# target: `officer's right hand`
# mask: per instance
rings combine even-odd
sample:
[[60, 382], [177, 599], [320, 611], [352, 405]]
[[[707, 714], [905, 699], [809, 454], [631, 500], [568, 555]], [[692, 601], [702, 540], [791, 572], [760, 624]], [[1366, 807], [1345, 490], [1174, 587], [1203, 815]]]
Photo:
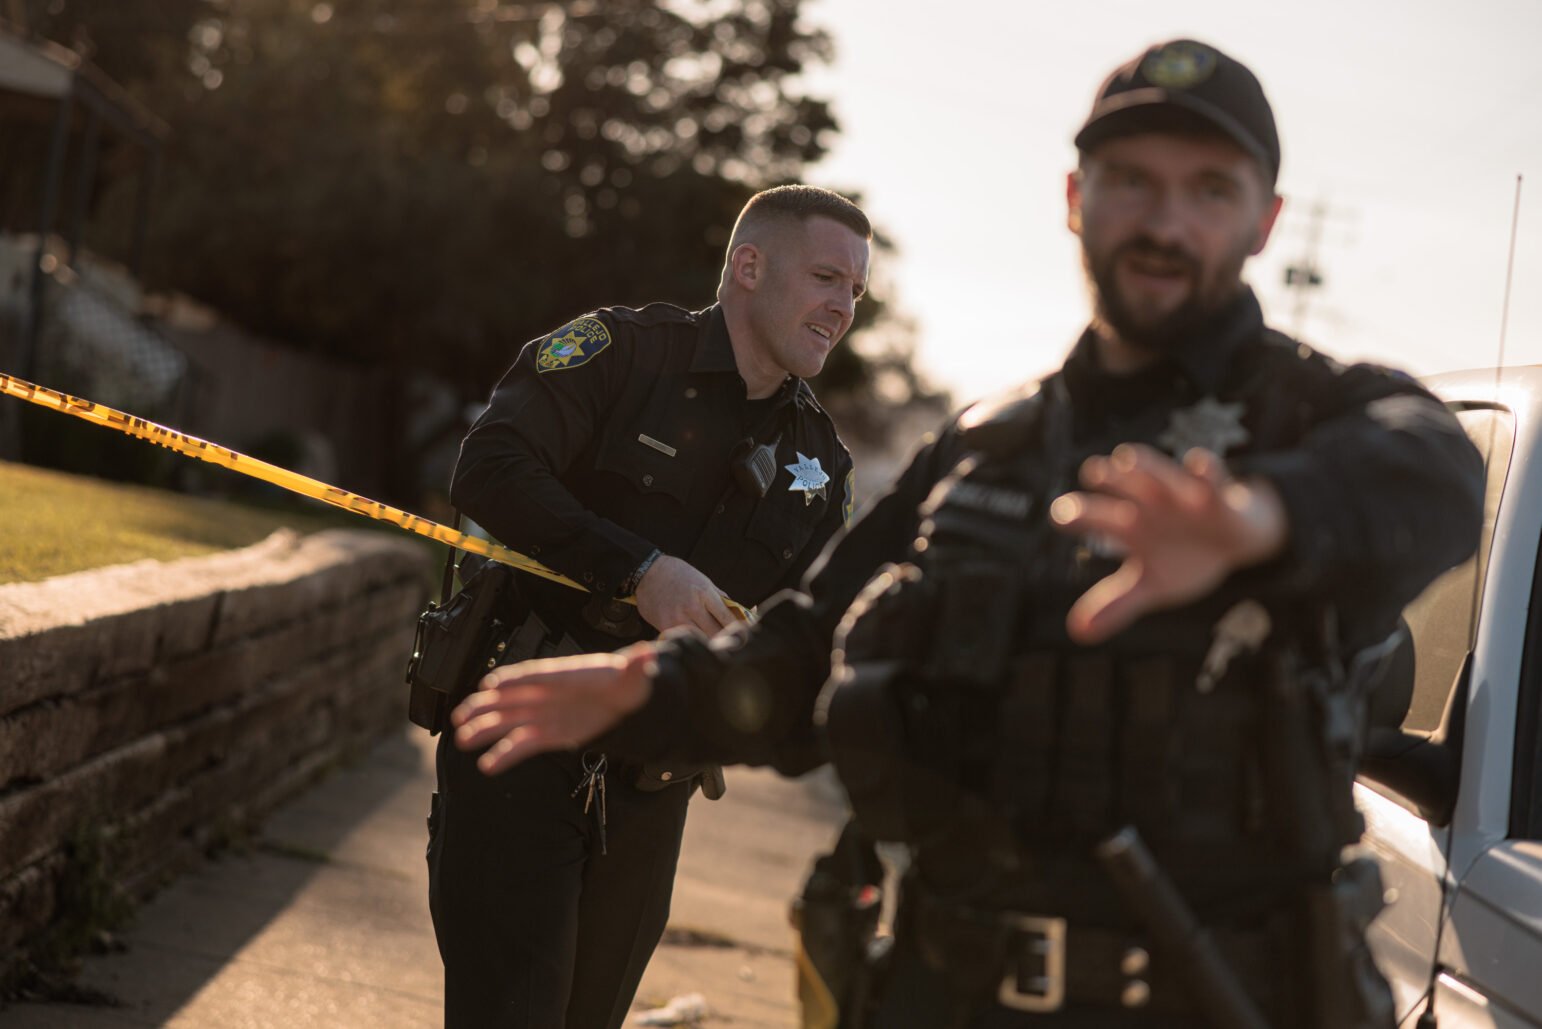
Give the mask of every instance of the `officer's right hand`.
[[1125, 554], [1119, 568], [1090, 588], [1067, 613], [1067, 632], [1075, 641], [1089, 645], [1107, 639], [1149, 612], [1177, 607], [1211, 593], [1231, 572], [1267, 561], [1284, 551], [1289, 537], [1288, 514], [1275, 488], [1266, 479], [1232, 479], [1222, 459], [1207, 451], [1191, 449], [1180, 463], [1144, 444], [1122, 444], [1111, 455], [1090, 457], [1079, 469], [1083, 490], [1062, 495], [1050, 506], [1051, 523], [1071, 534], [1099, 536]]
[[642, 618], [660, 632], [683, 626], [694, 627], [709, 636], [734, 623], [735, 619], [725, 604], [720, 590], [703, 574], [685, 561], [665, 555], [659, 557], [646, 571], [636, 589], [636, 602]]

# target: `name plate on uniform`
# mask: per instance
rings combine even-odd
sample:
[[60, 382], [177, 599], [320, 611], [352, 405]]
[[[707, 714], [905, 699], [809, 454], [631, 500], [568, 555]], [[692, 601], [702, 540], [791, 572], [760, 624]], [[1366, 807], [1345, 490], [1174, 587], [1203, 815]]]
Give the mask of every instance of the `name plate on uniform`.
[[676, 448], [670, 446], [645, 434], [639, 434], [638, 441], [653, 449], [670, 457], [676, 456], [677, 452]]

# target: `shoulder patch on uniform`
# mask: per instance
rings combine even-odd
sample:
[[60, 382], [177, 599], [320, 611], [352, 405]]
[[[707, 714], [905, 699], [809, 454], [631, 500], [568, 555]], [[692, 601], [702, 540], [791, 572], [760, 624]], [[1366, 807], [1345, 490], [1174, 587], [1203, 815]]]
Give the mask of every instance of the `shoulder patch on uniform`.
[[849, 469], [844, 480], [842, 507], [842, 524], [849, 527], [854, 513], [855, 499], [855, 490], [854, 469]]
[[612, 337], [604, 323], [593, 317], [582, 317], [553, 332], [541, 346], [536, 356], [536, 367], [538, 373], [569, 369], [582, 365], [610, 346]]

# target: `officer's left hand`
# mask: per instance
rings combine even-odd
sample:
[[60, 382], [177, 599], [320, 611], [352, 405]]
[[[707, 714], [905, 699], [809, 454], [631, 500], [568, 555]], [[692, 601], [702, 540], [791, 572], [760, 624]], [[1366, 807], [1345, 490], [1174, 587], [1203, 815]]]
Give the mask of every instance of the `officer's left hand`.
[[691, 627], [709, 636], [735, 623], [736, 619], [724, 601], [723, 595], [707, 576], [685, 561], [663, 554], [649, 567], [636, 588], [636, 600], [640, 615], [649, 625], [660, 632], [679, 627]]
[[1094, 585], [1072, 607], [1067, 618], [1067, 633], [1079, 643], [1094, 643], [1114, 635], [1147, 613], [1188, 603], [1210, 593], [1232, 572], [1267, 560], [1283, 551], [1289, 531], [1284, 505], [1268, 481], [1231, 479], [1222, 461], [1209, 451], [1190, 450], [1181, 464], [1147, 445], [1123, 444], [1107, 457], [1090, 457], [1080, 468], [1082, 491], [1065, 494], [1052, 503], [1049, 516], [1056, 527], [1069, 533], [1097, 537], [1125, 555], [1118, 570]]
[[468, 751], [488, 747], [476, 762], [482, 771], [491, 776], [541, 752], [576, 748], [610, 729], [649, 698], [655, 666], [653, 646], [643, 642], [616, 653], [591, 654], [526, 662], [497, 668], [482, 678], [477, 689], [451, 713], [457, 747]]

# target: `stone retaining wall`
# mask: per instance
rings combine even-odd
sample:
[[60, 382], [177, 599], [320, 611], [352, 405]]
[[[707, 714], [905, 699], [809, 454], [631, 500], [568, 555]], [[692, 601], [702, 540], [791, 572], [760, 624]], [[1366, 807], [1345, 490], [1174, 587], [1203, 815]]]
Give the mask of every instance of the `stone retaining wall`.
[[173, 562], [148, 561], [0, 588], [0, 974], [86, 891], [114, 885], [141, 895], [217, 842], [249, 830], [261, 816], [336, 760], [360, 749], [403, 720], [406, 698], [401, 676], [416, 616], [433, 579], [424, 548], [379, 532], [337, 530], [302, 538], [284, 531], [251, 548]]

